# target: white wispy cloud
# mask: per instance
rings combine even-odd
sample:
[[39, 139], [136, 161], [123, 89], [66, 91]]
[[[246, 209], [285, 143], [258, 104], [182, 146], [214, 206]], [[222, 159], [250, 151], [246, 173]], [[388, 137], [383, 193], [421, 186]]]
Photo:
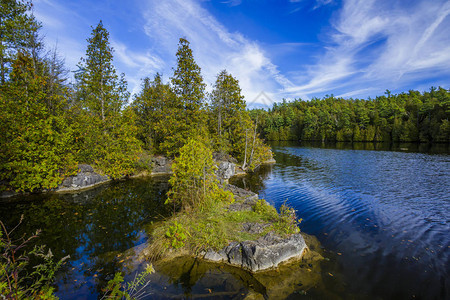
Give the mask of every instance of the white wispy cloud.
[[[292, 85], [288, 79], [279, 72], [278, 67], [271, 62], [268, 56], [256, 42], [249, 40], [239, 33], [230, 32], [196, 1], [166, 0], [168, 1], [149, 1], [145, 14], [145, 17], [148, 21], [144, 28], [149, 37], [163, 47], [162, 51], [173, 57], [176, 51], [176, 45], [180, 37], [185, 37], [190, 41], [196, 61], [202, 69], [203, 74], [207, 83], [213, 84], [217, 75], [222, 69], [226, 69], [239, 80], [242, 89], [247, 101], [252, 101], [263, 91], [269, 94], [276, 94], [280, 90], [287, 88]], [[175, 64], [174, 58], [171, 63]]]
[[289, 95], [310, 95], [327, 92], [340, 91], [342, 95], [367, 95], [367, 91], [382, 91], [386, 89], [405, 88], [415, 88], [413, 82], [418, 79], [433, 78], [437, 73], [450, 75], [450, 37], [448, 30], [450, 23], [450, 1], [423, 1], [399, 4], [399, 2], [367, 0], [345, 0], [342, 7], [336, 14], [331, 22], [333, 29], [328, 35], [325, 53], [317, 59], [316, 63], [309, 66], [304, 74], [295, 80], [296, 86], [284, 90]]
[[[207, 10], [204, 2], [200, 0], [130, 1], [126, 12], [117, 10], [118, 2], [104, 1], [92, 3], [87, 0], [77, 2], [49, 0], [41, 0], [34, 4], [36, 17], [43, 23], [42, 33], [47, 37], [47, 46], [52, 47], [57, 43], [59, 52], [66, 58], [66, 63], [70, 70], [75, 70], [80, 58], [85, 55], [86, 41], [95, 25], [102, 19], [111, 36], [110, 40], [115, 50], [114, 61], [119, 72], [125, 72], [132, 93], [139, 92], [141, 79], [161, 71], [167, 81], [176, 63], [175, 55], [179, 37], [186, 37], [191, 43], [195, 58], [210, 89], [219, 71], [226, 69], [239, 80], [247, 102], [252, 102], [262, 91], [266, 97], [278, 101], [283, 97], [290, 99], [300, 97], [304, 99], [327, 94], [333, 94], [349, 97], [363, 97], [381, 94], [387, 89], [393, 90], [418, 89], [429, 85], [449, 84], [450, 72], [450, 36], [446, 28], [450, 28], [450, 0], [440, 0], [391, 1], [385, 0], [345, 0], [341, 2], [326, 0], [290, 0], [292, 9], [303, 10], [302, 14], [317, 14], [322, 9], [335, 10], [330, 20], [324, 20], [319, 42], [288, 40], [275, 44], [253, 40], [239, 32], [232, 32], [221, 23]], [[289, 30], [303, 30], [306, 25], [299, 20], [298, 27]], [[240, 1], [225, 1], [223, 5], [238, 5]], [[256, 99], [262, 103], [266, 99]]]

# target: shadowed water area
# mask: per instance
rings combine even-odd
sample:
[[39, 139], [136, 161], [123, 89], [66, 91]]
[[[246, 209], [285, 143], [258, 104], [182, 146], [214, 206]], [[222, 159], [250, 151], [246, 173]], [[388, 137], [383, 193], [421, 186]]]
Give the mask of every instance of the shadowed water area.
[[[152, 299], [181, 298], [228, 299], [258, 298], [353, 299], [447, 299], [450, 294], [449, 272], [450, 268], [450, 159], [448, 146], [430, 148], [416, 145], [402, 145], [392, 148], [370, 144], [352, 145], [311, 145], [285, 144], [273, 144], [277, 165], [264, 167], [251, 175], [233, 179], [231, 183], [253, 190], [278, 208], [284, 202], [294, 207], [303, 220], [300, 225], [303, 232], [316, 236], [318, 240], [307, 238], [312, 250], [304, 259], [266, 273], [253, 274], [233, 267], [203, 262], [190, 258], [179, 258], [173, 261], [157, 263], [143, 298]], [[21, 197], [2, 202], [0, 208], [0, 219], [10, 228], [16, 225], [23, 213], [24, 219], [16, 234], [31, 233], [40, 228], [42, 232], [38, 242], [48, 245], [58, 259], [69, 254], [71, 257], [59, 272], [56, 280], [57, 294], [61, 299], [98, 299], [107, 280], [112, 279], [116, 271], [123, 271], [130, 280], [143, 266], [132, 267], [133, 251], [125, 250], [147, 243], [151, 225], [171, 213], [164, 204], [168, 178], [158, 178], [136, 179], [107, 184], [89, 191], [64, 195], [52, 194]]]

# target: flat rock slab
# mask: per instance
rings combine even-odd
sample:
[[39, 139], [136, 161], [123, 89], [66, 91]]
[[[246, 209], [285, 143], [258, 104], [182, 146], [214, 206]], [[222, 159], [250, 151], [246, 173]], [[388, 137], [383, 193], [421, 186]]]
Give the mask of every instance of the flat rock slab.
[[253, 272], [264, 270], [276, 267], [281, 263], [295, 257], [301, 257], [306, 247], [305, 241], [300, 233], [293, 234], [286, 238], [283, 238], [272, 232], [255, 241], [233, 242], [218, 252], [210, 250], [205, 254], [204, 259], [217, 262], [223, 262], [246, 269]]
[[263, 233], [265, 229], [269, 227], [272, 224], [268, 223], [253, 223], [250, 222], [242, 224], [243, 230], [241, 231], [246, 232], [252, 234], [259, 234]]
[[232, 192], [235, 197], [236, 202], [237, 201], [243, 201], [249, 203], [253, 202], [254, 205], [258, 199], [258, 194], [255, 193], [251, 191], [243, 189], [233, 185], [229, 184], [225, 186], [225, 190], [230, 191]]

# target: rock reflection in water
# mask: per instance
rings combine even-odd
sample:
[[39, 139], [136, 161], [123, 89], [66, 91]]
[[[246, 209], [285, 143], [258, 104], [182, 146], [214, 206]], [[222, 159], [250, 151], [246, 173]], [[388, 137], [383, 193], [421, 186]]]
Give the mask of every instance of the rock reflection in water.
[[[287, 262], [272, 270], [254, 273], [229, 265], [213, 263], [187, 256], [159, 262], [154, 265], [156, 272], [151, 279], [156, 286], [168, 284], [173, 287], [158, 291], [152, 290], [152, 298], [172, 298], [185, 297], [195, 299], [200, 298], [223, 299], [274, 299], [297, 298], [301, 296], [314, 294], [314, 297], [325, 297], [329, 299], [337, 299], [338, 297], [325, 289], [324, 281], [335, 276], [328, 271], [333, 263], [329, 258], [324, 258], [325, 253], [321, 248], [318, 241], [315, 237], [304, 235], [309, 249], [302, 259]], [[323, 273], [322, 266], [326, 264], [327, 273]], [[337, 283], [339, 278], [333, 278]]]

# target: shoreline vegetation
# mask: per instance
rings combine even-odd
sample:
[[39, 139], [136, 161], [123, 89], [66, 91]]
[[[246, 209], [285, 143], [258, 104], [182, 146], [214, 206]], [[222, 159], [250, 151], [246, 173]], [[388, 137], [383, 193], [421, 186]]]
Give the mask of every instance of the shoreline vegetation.
[[252, 118], [259, 120], [258, 132], [264, 139], [274, 141], [311, 141], [334, 142], [370, 142], [399, 143], [403, 142], [420, 143], [450, 143], [450, 91], [442, 87], [431, 87], [429, 92], [410, 91], [398, 94], [392, 94], [388, 89], [384, 96], [379, 96], [374, 99], [345, 99], [331, 95], [321, 99], [315, 98], [308, 101], [298, 99], [288, 102], [284, 100], [278, 103], [274, 103], [273, 107], [267, 111], [262, 109], [255, 109], [251, 111]]

